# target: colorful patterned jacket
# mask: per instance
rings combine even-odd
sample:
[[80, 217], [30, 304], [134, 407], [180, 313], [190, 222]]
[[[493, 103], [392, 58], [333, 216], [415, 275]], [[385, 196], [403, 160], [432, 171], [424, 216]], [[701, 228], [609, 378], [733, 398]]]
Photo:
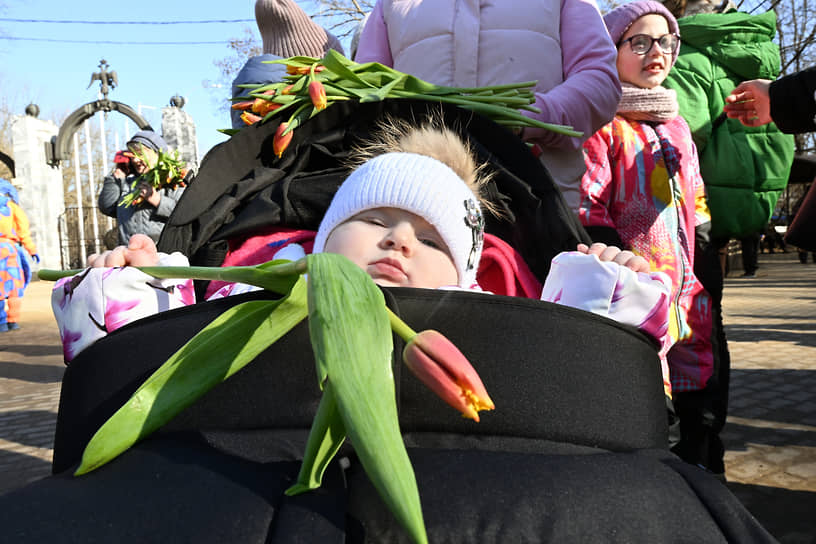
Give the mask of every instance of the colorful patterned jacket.
[[[15, 296], [23, 296], [23, 292], [31, 277], [31, 271], [28, 261], [31, 255], [35, 255], [37, 251], [29, 232], [29, 223], [26, 215], [11, 196], [0, 193], [0, 300]], [[25, 251], [29, 255], [22, 255]]]
[[585, 142], [584, 149], [587, 171], [582, 180], [580, 218], [583, 225], [615, 228], [626, 248], [650, 261], [653, 270], [665, 273], [672, 281], [669, 335], [676, 341], [667, 354], [673, 392], [703, 389], [712, 372], [713, 358], [710, 336], [712, 324], [711, 300], [693, 271], [696, 227], [710, 221], [696, 150], [686, 123], [680, 116], [666, 123], [652, 123], [633, 121], [617, 116]]

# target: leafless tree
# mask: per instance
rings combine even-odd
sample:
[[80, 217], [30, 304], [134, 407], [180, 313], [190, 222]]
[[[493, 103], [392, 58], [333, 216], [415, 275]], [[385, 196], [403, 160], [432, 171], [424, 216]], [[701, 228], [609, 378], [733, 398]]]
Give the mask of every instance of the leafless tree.
[[353, 33], [366, 14], [371, 12], [375, 4], [374, 0], [318, 0], [317, 10], [311, 15], [340, 39], [350, 38]]
[[[219, 76], [217, 82], [205, 82], [205, 86], [216, 90], [213, 97], [215, 105], [222, 111], [227, 111], [229, 107], [229, 99], [231, 95], [231, 83], [235, 76], [248, 58], [262, 53], [262, 45], [257, 29], [244, 26], [241, 36], [231, 39], [227, 47], [229, 51], [226, 57], [215, 60], [214, 64], [219, 70]], [[301, 1], [302, 6], [313, 19], [326, 28], [342, 41], [349, 39], [367, 13], [373, 9], [375, 0], [319, 0], [310, 7]]]

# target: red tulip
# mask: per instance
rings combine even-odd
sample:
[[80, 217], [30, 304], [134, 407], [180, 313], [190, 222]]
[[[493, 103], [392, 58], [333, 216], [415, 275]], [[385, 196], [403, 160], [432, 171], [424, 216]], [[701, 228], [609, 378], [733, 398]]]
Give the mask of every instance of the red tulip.
[[246, 111], [241, 114], [240, 118], [245, 124], [250, 125], [262, 120], [262, 117]]
[[261, 98], [256, 98], [252, 106], [252, 111], [260, 116], [264, 116], [270, 112], [278, 109], [281, 105], [272, 101]]
[[320, 81], [312, 80], [309, 84], [308, 88], [310, 97], [315, 109], [319, 111], [325, 109], [327, 106], [327, 98], [325, 88]]
[[273, 139], [273, 151], [278, 158], [280, 158], [292, 139], [294, 131], [290, 131], [285, 135], [282, 134], [290, 124], [286, 122], [282, 122], [278, 127]]
[[231, 109], [235, 110], [239, 110], [246, 111], [251, 109], [253, 105], [254, 101], [240, 101], [242, 102], [237, 102], [233, 104], [232, 103]]
[[448, 404], [462, 413], [464, 417], [479, 421], [478, 411], [483, 410], [491, 410], [495, 407], [476, 371], [454, 344], [439, 332], [432, 330], [426, 330], [419, 333], [408, 342], [403, 352], [403, 358], [406, 364], [418, 378]]

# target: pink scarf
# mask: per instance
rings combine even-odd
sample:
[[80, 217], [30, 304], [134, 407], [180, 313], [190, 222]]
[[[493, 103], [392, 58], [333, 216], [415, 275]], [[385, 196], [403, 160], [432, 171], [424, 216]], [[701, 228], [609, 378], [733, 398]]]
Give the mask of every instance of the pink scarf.
[[659, 86], [649, 89], [639, 87], [622, 81], [622, 96], [616, 112], [629, 120], [663, 122], [672, 121], [678, 114], [679, 107], [675, 91]]

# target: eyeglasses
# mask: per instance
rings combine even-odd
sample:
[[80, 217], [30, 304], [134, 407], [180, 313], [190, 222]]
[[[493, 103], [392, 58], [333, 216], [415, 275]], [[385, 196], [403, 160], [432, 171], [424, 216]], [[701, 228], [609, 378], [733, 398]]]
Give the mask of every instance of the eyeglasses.
[[628, 41], [632, 52], [638, 55], [646, 55], [652, 48], [655, 41], [663, 54], [673, 54], [677, 49], [680, 39], [676, 34], [671, 33], [655, 38], [645, 34], [637, 34], [619, 42], [622, 44]]

